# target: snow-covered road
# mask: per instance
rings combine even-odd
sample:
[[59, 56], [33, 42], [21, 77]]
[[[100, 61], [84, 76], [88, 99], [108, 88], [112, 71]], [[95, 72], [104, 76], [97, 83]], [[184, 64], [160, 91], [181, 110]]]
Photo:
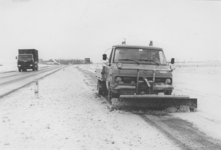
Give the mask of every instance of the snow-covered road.
[[13, 149], [18, 150], [29, 149], [27, 150], [37, 149], [42, 150], [59, 149], [70, 150], [74, 149], [78, 150], [94, 150], [113, 149], [126, 150], [130, 149], [135, 150], [149, 149], [153, 150], [166, 149], [172, 150], [181, 148], [171, 140], [164, 134], [161, 133], [158, 129], [153, 126], [149, 125], [137, 115], [122, 111], [114, 111], [110, 112], [103, 98], [96, 96], [94, 86], [89, 86], [90, 82], [83, 73], [78, 71], [75, 67], [71, 66], [39, 81], [39, 87], [40, 91], [38, 96], [34, 94], [35, 85], [30, 85], [28, 86], [0, 99], [0, 149], [9, 150]]

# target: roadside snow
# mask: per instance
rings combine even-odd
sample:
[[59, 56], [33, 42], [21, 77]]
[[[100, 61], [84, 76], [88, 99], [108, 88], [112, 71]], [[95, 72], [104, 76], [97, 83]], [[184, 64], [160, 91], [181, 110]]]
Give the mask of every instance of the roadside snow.
[[91, 72], [94, 73], [96, 72], [94, 71], [98, 68], [99, 69], [101, 69], [103, 64], [101, 63], [97, 63], [99, 64], [88, 64], [82, 65], [78, 65], [78, 67]]
[[198, 111], [194, 113], [189, 113], [181, 114], [177, 113], [172, 115], [188, 121], [192, 123], [203, 132], [212, 137], [221, 140], [221, 132], [219, 132], [221, 128], [221, 108], [220, 110], [221, 102], [221, 95], [220, 91], [221, 81], [221, 67], [217, 67], [211, 66], [213, 67], [191, 67], [177, 68], [174, 72], [175, 89], [174, 93], [177, 94], [189, 95], [190, 97], [198, 99]]
[[[221, 108], [220, 110], [221, 102], [221, 95], [220, 91], [221, 83], [221, 67], [219, 66], [208, 65], [201, 67], [177, 67], [173, 74], [175, 90], [174, 90], [173, 94], [178, 95], [187, 95], [193, 98], [198, 98], [198, 105], [197, 112], [183, 113], [173, 113], [175, 112], [174, 108], [168, 108], [168, 112], [174, 112], [170, 115], [189, 121], [190, 122], [201, 131], [210, 136], [216, 139], [221, 140], [221, 132], [219, 132], [221, 128]], [[101, 68], [101, 64], [93, 64], [95, 65], [89, 64], [91, 65], [83, 65], [79, 67], [94, 73], [96, 68]]]
[[26, 149], [28, 150], [32, 149], [47, 150], [63, 149], [67, 150], [71, 149], [88, 150], [92, 149], [97, 150], [109, 150], [113, 149], [128, 150], [143, 150], [149, 149], [153, 150], [166, 149], [179, 149], [173, 142], [169, 140], [156, 129], [148, 124], [138, 116], [128, 112], [118, 111], [114, 111], [110, 112], [107, 108], [105, 102], [102, 98], [96, 96], [93, 88], [86, 80], [84, 74], [78, 71], [76, 67], [71, 66], [58, 72], [39, 81], [39, 93], [38, 98], [34, 93], [35, 85], [33, 84], [7, 96], [0, 99], [0, 149], [9, 150], [13, 149], [20, 150]]

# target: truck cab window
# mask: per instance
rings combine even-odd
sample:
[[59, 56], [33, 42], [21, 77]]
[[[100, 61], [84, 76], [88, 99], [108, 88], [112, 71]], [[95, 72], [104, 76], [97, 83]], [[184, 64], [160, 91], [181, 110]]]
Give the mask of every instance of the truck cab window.
[[129, 48], [117, 48], [115, 51], [114, 62], [120, 62], [131, 63], [138, 62], [144, 64], [153, 64], [153, 62], [154, 62], [160, 65], [166, 65], [166, 59], [163, 53], [164, 52], [160, 50], [148, 49], [143, 49], [133, 48], [127, 49]]
[[23, 61], [29, 61], [33, 60], [33, 56], [31, 55], [19, 55], [18, 58], [18, 60]]

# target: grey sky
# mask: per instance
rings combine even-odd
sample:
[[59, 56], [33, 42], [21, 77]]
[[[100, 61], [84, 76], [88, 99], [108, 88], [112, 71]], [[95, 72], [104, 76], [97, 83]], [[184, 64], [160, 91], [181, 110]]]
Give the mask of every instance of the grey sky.
[[168, 1], [130, 0], [10, 0], [0, 0], [0, 57], [14, 58], [17, 54], [17, 49], [26, 48], [35, 48], [39, 50], [40, 57], [44, 59], [57, 58], [82, 58], [89, 57], [95, 62], [101, 60], [101, 56], [105, 50], [113, 45], [121, 43], [122, 38], [126, 38], [127, 44], [144, 45], [148, 45], [150, 40], [153, 40], [154, 46], [162, 47], [165, 50], [168, 61], [171, 57], [182, 59], [187, 58], [187, 59], [206, 60], [221, 60], [221, 2], [217, 1]]

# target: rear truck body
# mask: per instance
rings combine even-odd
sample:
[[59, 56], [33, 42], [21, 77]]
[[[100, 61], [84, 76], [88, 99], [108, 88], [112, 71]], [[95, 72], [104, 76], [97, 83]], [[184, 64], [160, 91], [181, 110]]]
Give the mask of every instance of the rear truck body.
[[[188, 105], [191, 111], [196, 110], [197, 106], [197, 99], [189, 98], [189, 96], [185, 96], [171, 95], [174, 89], [173, 84], [173, 78], [171, 64], [174, 64], [174, 58], [171, 59], [171, 63], [169, 65], [167, 62], [164, 54], [163, 49], [155, 47], [149, 46], [118, 45], [113, 46], [108, 60], [102, 68], [96, 69], [97, 84], [98, 94], [102, 95], [107, 96], [108, 101], [112, 104], [112, 99], [117, 99], [118, 101], [122, 101], [136, 104], [140, 103], [146, 107], [155, 108], [164, 108], [172, 106], [178, 107], [182, 105]], [[103, 56], [103, 60], [107, 60], [107, 56], [105, 53]]]
[[38, 50], [34, 49], [19, 49], [18, 51], [17, 64], [18, 70], [19, 72], [23, 71], [27, 71], [27, 69], [32, 69], [34, 71], [38, 70], [38, 61], [39, 63], [38, 56]]

